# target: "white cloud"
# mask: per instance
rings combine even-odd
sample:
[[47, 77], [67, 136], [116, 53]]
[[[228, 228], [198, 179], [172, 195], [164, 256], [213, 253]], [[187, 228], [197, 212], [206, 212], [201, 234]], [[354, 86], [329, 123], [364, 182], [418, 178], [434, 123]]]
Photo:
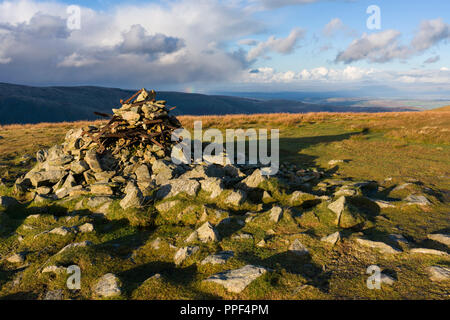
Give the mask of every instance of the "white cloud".
[[420, 52], [428, 49], [442, 41], [450, 39], [450, 25], [446, 23], [441, 19], [435, 19], [433, 20], [423, 21], [420, 25], [419, 29], [414, 38], [411, 44], [413, 48]]
[[274, 36], [269, 37], [268, 41], [258, 43], [255, 47], [250, 50], [248, 54], [248, 60], [253, 60], [266, 54], [271, 51], [283, 54], [288, 54], [293, 52], [297, 45], [299, 40], [303, 39], [306, 32], [302, 29], [297, 28], [292, 30], [290, 34], [286, 38], [282, 38], [278, 39]]
[[424, 61], [424, 64], [430, 64], [438, 62], [440, 59], [440, 55], [436, 55], [438, 56], [434, 56], [429, 58]]

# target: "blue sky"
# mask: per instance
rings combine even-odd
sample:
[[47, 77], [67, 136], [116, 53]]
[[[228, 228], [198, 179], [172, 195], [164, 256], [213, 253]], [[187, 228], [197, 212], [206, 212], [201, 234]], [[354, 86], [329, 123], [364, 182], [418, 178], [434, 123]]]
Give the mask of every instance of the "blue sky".
[[[0, 81], [37, 85], [99, 85], [129, 88], [144, 87], [202, 92], [225, 91], [334, 91], [385, 86], [407, 97], [412, 93], [447, 98], [450, 91], [450, 2], [439, 0], [417, 1], [393, 0], [208, 0], [120, 1], [104, 0], [84, 1], [0, 0]], [[370, 5], [379, 6], [381, 15], [381, 29], [369, 30], [365, 24], [369, 16], [366, 11]], [[68, 5], [77, 5], [81, 8], [80, 29], [67, 29], [67, 21], [70, 15], [67, 10]]]

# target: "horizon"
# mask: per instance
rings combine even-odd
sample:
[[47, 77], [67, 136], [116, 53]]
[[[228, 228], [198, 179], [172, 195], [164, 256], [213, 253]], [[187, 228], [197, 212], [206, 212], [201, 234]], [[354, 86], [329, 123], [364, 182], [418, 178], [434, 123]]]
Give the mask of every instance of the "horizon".
[[211, 0], [147, 1], [58, 1], [21, 0], [17, 1], [0, 1], [0, 82], [34, 86], [95, 86], [121, 88], [154, 88], [160, 91], [212, 94], [225, 93], [307, 93], [323, 95], [336, 92], [335, 97], [354, 97], [409, 100], [450, 100], [450, 26], [447, 22], [450, 16], [450, 3], [433, 0], [423, 3], [376, 1], [267, 0], [227, 1]]

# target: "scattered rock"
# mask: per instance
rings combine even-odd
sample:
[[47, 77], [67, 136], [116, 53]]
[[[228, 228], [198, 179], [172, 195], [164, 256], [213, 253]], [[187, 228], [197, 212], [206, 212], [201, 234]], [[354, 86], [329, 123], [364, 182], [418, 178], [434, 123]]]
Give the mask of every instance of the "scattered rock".
[[394, 278], [384, 273], [381, 273], [380, 276], [380, 280], [382, 284], [391, 285], [392, 285], [397, 281]]
[[279, 222], [283, 215], [283, 210], [282, 208], [278, 206], [274, 206], [271, 210], [270, 213], [270, 220], [276, 223]]
[[400, 234], [391, 234], [390, 233], [389, 238], [397, 243], [409, 244], [408, 243], [407, 239], [402, 235]]
[[66, 246], [60, 250], [57, 254], [60, 254], [64, 252], [73, 248], [76, 248], [81, 247], [79, 248], [85, 247], [93, 244], [89, 241], [82, 241], [84, 242], [77, 243], [73, 243]]
[[12, 255], [7, 258], [6, 259], [7, 262], [15, 264], [21, 264], [25, 262], [25, 254], [23, 253], [17, 253]]
[[168, 201], [160, 203], [159, 204], [155, 206], [158, 211], [162, 213], [165, 213], [169, 211], [174, 207], [180, 203], [180, 201], [176, 200], [172, 200], [174, 201]]
[[330, 160], [328, 163], [329, 166], [334, 166], [340, 163], [344, 163], [344, 160]]
[[72, 231], [70, 228], [64, 227], [58, 227], [54, 229], [49, 232], [51, 234], [57, 234], [55, 235], [65, 236], [73, 232]]
[[157, 191], [156, 196], [157, 199], [161, 200], [173, 197], [181, 193], [185, 193], [189, 196], [196, 196], [200, 189], [200, 183], [194, 180], [180, 179], [172, 179], [168, 184], [164, 185]]
[[229, 205], [235, 206], [239, 206], [240, 205], [246, 200], [247, 196], [247, 195], [244, 191], [240, 190], [236, 190], [238, 191], [232, 191], [229, 196], [225, 199], [225, 203]]
[[66, 268], [62, 267], [57, 267], [59, 266], [51, 265], [53, 266], [48, 266], [43, 268], [41, 272], [42, 273], [62, 273], [66, 271]]
[[212, 225], [208, 222], [204, 224], [190, 235], [187, 239], [186, 241], [187, 243], [198, 240], [205, 243], [211, 241], [219, 241], [219, 236], [218, 234]]
[[93, 197], [89, 198], [86, 204], [88, 208], [93, 208], [91, 209], [97, 208], [106, 203], [112, 203], [112, 199], [108, 197], [96, 196], [97, 197]]
[[79, 229], [78, 230], [82, 233], [86, 233], [93, 232], [94, 230], [94, 225], [91, 223], [86, 223], [77, 228]]
[[197, 246], [193, 247], [194, 246], [189, 246], [187, 247], [181, 248], [176, 252], [174, 257], [174, 261], [176, 265], [179, 265], [185, 260], [200, 250], [201, 249]]
[[201, 263], [202, 265], [207, 264], [225, 264], [228, 260], [234, 256], [234, 252], [232, 251], [224, 251], [217, 253], [218, 254], [211, 255], [205, 258]]
[[256, 188], [263, 182], [267, 180], [267, 176], [265, 176], [263, 175], [261, 170], [260, 169], [256, 169], [253, 173], [242, 181], [242, 184], [248, 188]]
[[98, 281], [94, 288], [94, 291], [97, 296], [106, 298], [118, 296], [121, 294], [120, 282], [116, 275], [112, 274], [113, 273], [108, 273], [101, 277]]
[[207, 178], [201, 181], [200, 180], [201, 186], [201, 188], [207, 192], [210, 193], [210, 197], [214, 199], [215, 198], [219, 196], [224, 190], [224, 186], [222, 180], [218, 178]]
[[58, 300], [62, 300], [64, 299], [63, 290], [59, 289], [60, 290], [55, 290], [49, 291], [46, 293], [44, 298], [42, 299], [45, 300], [50, 300], [54, 301]]
[[322, 238], [321, 237], [321, 241], [329, 243], [333, 245], [335, 245], [339, 240], [340, 242], [341, 237], [340, 232], [336, 232], [334, 233], [329, 235]]
[[307, 255], [309, 254], [309, 250], [301, 243], [299, 239], [295, 239], [289, 248], [289, 252], [290, 252], [298, 256], [302, 256]]
[[262, 275], [267, 271], [265, 268], [252, 265], [247, 265], [239, 269], [231, 270], [223, 272], [213, 275], [205, 280], [207, 282], [211, 282], [219, 284], [225, 287], [229, 291], [235, 293], [239, 293], [243, 291], [249, 284], [258, 278]]
[[429, 234], [428, 237], [428, 239], [438, 242], [445, 245], [450, 246], [450, 236], [445, 234]]
[[376, 249], [383, 253], [388, 254], [396, 254], [402, 252], [390, 246], [383, 242], [378, 242], [360, 238], [356, 239], [356, 240], [359, 244], [364, 246], [367, 247]]
[[426, 270], [430, 277], [430, 280], [434, 282], [449, 281], [450, 279], [450, 268], [446, 267], [436, 266], [431, 266], [426, 269]]
[[120, 202], [120, 206], [125, 210], [131, 208], [141, 208], [144, 200], [144, 197], [141, 191], [135, 183], [130, 181], [125, 189], [126, 195]]

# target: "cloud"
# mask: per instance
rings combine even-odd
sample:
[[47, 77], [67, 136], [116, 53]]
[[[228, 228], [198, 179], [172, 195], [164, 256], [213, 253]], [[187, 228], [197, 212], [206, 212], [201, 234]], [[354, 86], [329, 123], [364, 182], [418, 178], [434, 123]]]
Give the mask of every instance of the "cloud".
[[439, 61], [440, 61], [440, 57], [438, 54], [437, 56], [431, 57], [424, 61], [424, 64], [430, 64], [435, 63]]
[[270, 9], [274, 9], [292, 5], [300, 5], [318, 2], [319, 0], [258, 0], [254, 2], [258, 2], [262, 7]]
[[295, 49], [298, 43], [305, 35], [305, 31], [303, 29], [297, 28], [292, 30], [290, 34], [286, 38], [282, 38], [278, 39], [274, 36], [269, 37], [267, 41], [263, 42], [259, 42], [256, 46], [249, 51], [248, 56], [248, 60], [253, 60], [265, 55], [269, 52], [273, 51], [282, 54], [287, 54], [292, 53]]
[[342, 33], [348, 36], [353, 36], [357, 33], [349, 27], [344, 24], [342, 20], [338, 18], [335, 18], [330, 20], [330, 22], [326, 24], [322, 31], [323, 35], [327, 37], [332, 37], [338, 34], [338, 33]]
[[441, 42], [450, 39], [450, 25], [446, 23], [441, 19], [437, 19], [433, 20], [423, 21], [420, 25], [419, 29], [411, 43], [412, 47], [417, 51], [420, 52], [424, 51]]
[[450, 39], [450, 25], [444, 23], [442, 19], [436, 19], [422, 22], [411, 43], [407, 45], [400, 44], [400, 40], [401, 32], [394, 30], [388, 30], [368, 35], [364, 33], [361, 38], [355, 40], [343, 51], [338, 54], [335, 61], [338, 62], [351, 63], [356, 61], [365, 60], [370, 62], [383, 63], [398, 59], [406, 59], [424, 52], [428, 49], [446, 40]]

